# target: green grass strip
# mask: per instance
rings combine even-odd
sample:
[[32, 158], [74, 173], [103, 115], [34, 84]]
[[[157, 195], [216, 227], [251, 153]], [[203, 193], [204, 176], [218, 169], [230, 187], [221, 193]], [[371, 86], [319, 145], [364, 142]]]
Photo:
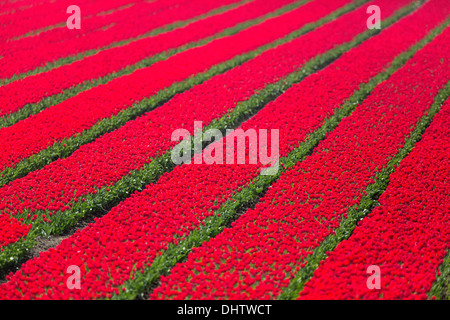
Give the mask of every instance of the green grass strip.
[[214, 66], [206, 72], [197, 75], [175, 84], [157, 93], [157, 94], [145, 99], [122, 111], [115, 116], [100, 121], [89, 129], [56, 143], [36, 154], [0, 172], [0, 187], [16, 179], [21, 178], [33, 171], [40, 169], [46, 165], [60, 158], [65, 158], [69, 156], [81, 146], [91, 142], [103, 135], [119, 128], [129, 121], [133, 120], [147, 112], [151, 111], [171, 99], [174, 95], [188, 90], [194, 86], [202, 83], [212, 77], [225, 72], [244, 63], [249, 60], [254, 58], [263, 52], [288, 42], [352, 10], [368, 0], [360, 0], [337, 11], [321, 19], [314, 23], [308, 24], [299, 30], [295, 31], [283, 38], [263, 46], [253, 51], [237, 56], [232, 59], [220, 64]]
[[447, 255], [444, 260], [439, 269], [440, 275], [436, 274], [436, 280], [433, 285], [428, 295], [429, 299], [444, 300], [450, 300], [450, 251], [447, 251]]
[[24, 119], [43, 110], [62, 102], [94, 87], [105, 84], [114, 79], [125, 75], [129, 75], [139, 69], [145, 68], [157, 62], [168, 59], [172, 56], [176, 54], [187, 50], [205, 45], [214, 40], [228, 36], [231, 36], [254, 25], [259, 24], [268, 19], [279, 16], [303, 5], [312, 0], [302, 0], [284, 7], [258, 18], [243, 22], [216, 34], [198, 41], [191, 42], [176, 48], [165, 51], [144, 59], [132, 65], [130, 65], [116, 72], [113, 72], [105, 76], [94, 79], [87, 80], [77, 85], [65, 90], [61, 93], [47, 97], [36, 103], [27, 104], [14, 113], [0, 117], [0, 128], [11, 126]]
[[[350, 115], [378, 84], [387, 79], [419, 50], [425, 44], [424, 42], [411, 48], [396, 58], [388, 69], [378, 75], [365, 84], [360, 85], [360, 89], [353, 94], [341, 107], [336, 109], [333, 116], [325, 120], [324, 125], [309, 135], [309, 137], [287, 156], [280, 159], [280, 170], [274, 176], [261, 175], [255, 179], [246, 187], [234, 195], [217, 210], [214, 215], [205, 219], [205, 225], [194, 230], [183, 240], [176, 245], [170, 244], [166, 250], [156, 257], [151, 265], [144, 269], [144, 273], [138, 272], [133, 273], [133, 278], [120, 287], [118, 295], [113, 296], [113, 299], [128, 299], [145, 298], [149, 289], [156, 284], [161, 275], [167, 275], [177, 263], [184, 261], [193, 248], [201, 245], [205, 242], [219, 234], [223, 229], [249, 208], [256, 204], [268, 189], [282, 174], [307, 157], [327, 134], [336, 128], [342, 119]], [[293, 74], [288, 77], [294, 83], [293, 79], [299, 81], [312, 73], [316, 72], [319, 65], [323, 66], [335, 60], [343, 53], [372, 36], [375, 32], [366, 32], [350, 42], [310, 61], [305, 67], [303, 71]], [[402, 13], [385, 21], [386, 26], [391, 24], [411, 10], [402, 10]], [[291, 82], [282, 80], [278, 84], [283, 92], [289, 87]], [[246, 102], [238, 106], [244, 106], [247, 111], [252, 106], [245, 106]], [[269, 89], [270, 90], [276, 90], [275, 86]]]
[[[21, 214], [14, 216], [18, 219], [24, 218], [24, 223], [33, 224], [33, 228], [25, 238], [18, 243], [12, 244], [4, 248], [6, 254], [0, 253], [0, 271], [18, 263], [35, 244], [36, 236], [46, 237], [63, 233], [87, 215], [97, 212], [107, 212], [135, 191], [142, 190], [149, 184], [157, 181], [161, 175], [172, 170], [175, 166], [171, 158], [171, 150], [160, 156], [158, 155], [139, 170], [134, 170], [113, 185], [99, 189], [97, 193], [84, 196], [85, 201], [71, 202], [71, 209], [63, 212], [59, 211], [52, 216], [51, 223], [42, 223], [42, 214], [47, 212], [34, 212], [38, 217], [34, 223], [26, 219], [28, 213], [27, 209]], [[373, 29], [359, 35], [355, 39], [309, 61], [302, 70], [296, 72], [274, 84], [270, 84], [264, 89], [236, 107], [234, 111], [213, 122], [205, 128], [203, 132], [213, 128], [223, 131], [235, 127], [261, 109], [265, 104], [274, 99], [295, 83], [335, 60], [346, 51], [379, 32], [379, 30]], [[145, 100], [146, 104], [140, 103], [133, 107], [126, 110], [117, 116], [104, 120], [94, 127], [98, 131], [88, 130], [74, 138], [68, 139], [50, 148], [55, 153], [48, 153], [50, 149], [45, 150], [47, 158], [40, 161], [50, 161], [52, 156], [56, 154], [55, 159], [62, 156], [68, 156], [82, 144], [80, 140], [84, 142], [89, 139], [94, 140], [100, 130], [112, 130], [135, 117], [148, 111], [150, 106], [155, 106], [168, 100], [183, 83], [179, 83], [167, 90], [162, 91], [157, 95]], [[264, 51], [287, 42], [305, 33], [354, 9], [368, 0], [363, 0], [351, 4], [314, 23], [309, 24], [285, 37], [252, 52], [238, 57], [225, 63], [214, 67], [206, 73], [185, 81], [191, 84], [194, 81], [198, 82], [219, 68], [230, 68], [258, 55]], [[413, 10], [418, 6], [412, 5], [399, 11], [389, 19], [385, 21], [386, 25], [390, 25], [404, 15]]]
[[[305, 285], [312, 277], [314, 272], [319, 266], [320, 262], [324, 260], [328, 257], [327, 252], [333, 251], [341, 241], [348, 239], [352, 234], [358, 222], [366, 217], [375, 207], [380, 206], [378, 200], [380, 196], [386, 189], [389, 183], [390, 176], [395, 170], [403, 159], [410, 153], [414, 146], [421, 138], [426, 129], [431, 123], [434, 116], [439, 112], [440, 108], [450, 94], [450, 82], [448, 82], [445, 88], [442, 89], [435, 98], [433, 104], [428, 111], [417, 123], [416, 127], [410, 136], [406, 140], [404, 145], [399, 151], [395, 157], [390, 160], [385, 168], [380, 172], [376, 174], [376, 182], [368, 186], [365, 190], [366, 194], [359, 203], [348, 210], [348, 217], [342, 220], [339, 227], [335, 230], [336, 234], [328, 236], [304, 261], [308, 261], [308, 264], [298, 272], [287, 288], [285, 288], [278, 299], [281, 300], [293, 300], [298, 298]], [[445, 283], [445, 279], [439, 282], [433, 294], [437, 294], [438, 289]], [[450, 272], [447, 266], [446, 273]], [[448, 282], [448, 276], [446, 281]]]
[[20, 36], [15, 37], [11, 39], [7, 39], [6, 42], [16, 41], [19, 40], [30, 37], [36, 36], [44, 32], [52, 30], [59, 28], [65, 27], [66, 26], [66, 22], [63, 22], [49, 26], [36, 30], [34, 30]]

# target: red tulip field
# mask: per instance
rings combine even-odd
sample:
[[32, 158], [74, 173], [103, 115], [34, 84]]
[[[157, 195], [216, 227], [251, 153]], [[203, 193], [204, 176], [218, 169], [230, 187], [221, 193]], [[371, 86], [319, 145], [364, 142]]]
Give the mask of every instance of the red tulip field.
[[[450, 0], [76, 0], [0, 0], [0, 300], [298, 300], [450, 300]], [[178, 314], [194, 314], [183, 308]]]

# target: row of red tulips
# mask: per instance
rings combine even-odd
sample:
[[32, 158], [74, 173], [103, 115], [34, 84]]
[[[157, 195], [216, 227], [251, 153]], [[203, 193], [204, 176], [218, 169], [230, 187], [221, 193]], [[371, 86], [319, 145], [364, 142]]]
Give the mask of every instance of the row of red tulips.
[[[151, 298], [192, 299], [216, 298], [247, 299], [276, 298], [288, 284], [297, 271], [308, 263], [308, 256], [328, 235], [333, 234], [350, 207], [357, 205], [368, 185], [374, 182], [375, 174], [381, 171], [404, 144], [411, 131], [433, 103], [434, 98], [450, 79], [449, 58], [447, 54], [450, 42], [450, 27], [445, 32], [420, 51], [388, 80], [379, 85], [361, 105], [319, 144], [314, 153], [281, 176], [254, 209], [248, 211], [219, 235], [191, 253], [187, 261], [174, 267], [169, 276], [161, 279], [161, 286], [152, 293]], [[337, 291], [348, 286], [338, 277], [332, 289]], [[441, 245], [438, 250], [440, 257], [443, 250]], [[414, 289], [411, 285], [402, 290]], [[373, 253], [381, 248], [373, 247]], [[347, 279], [354, 277], [349, 273]]]
[[[107, 297], [112, 293], [117, 293], [117, 287], [129, 279], [131, 270], [139, 270], [151, 263], [161, 250], [165, 250], [169, 243], [176, 244], [200, 225], [233, 194], [250, 183], [259, 173], [260, 165], [184, 165], [176, 168], [140, 193], [135, 194], [102, 218], [63, 242], [54, 250], [41, 254], [40, 258], [29, 261], [11, 280], [4, 288], [12, 293], [8, 297], [18, 296], [11, 292], [12, 287], [19, 288], [27, 297], [50, 298], [90, 298]], [[286, 155], [293, 147], [291, 143], [305, 139], [307, 134], [321, 124], [325, 118], [332, 114], [333, 108], [358, 89], [358, 84], [367, 81], [381, 71], [397, 55], [408, 48], [427, 32], [421, 28], [429, 28], [443, 17], [430, 14], [440, 1], [432, 2], [425, 8], [350, 52], [316, 76], [312, 76], [295, 86], [261, 112], [244, 124], [243, 129], [288, 127], [287, 132], [282, 134], [281, 145], [282, 155]], [[217, 78], [221, 81], [214, 84], [214, 88], [226, 83], [229, 87], [235, 80], [224, 77], [228, 74], [242, 75], [247, 79], [251, 79], [251, 74], [263, 74], [247, 66], [266, 65], [271, 61], [286, 61], [286, 66], [292, 65], [293, 61], [289, 60], [289, 50], [282, 56], [275, 56], [273, 52], [281, 51], [284, 47], [279, 47]], [[82, 272], [84, 285], [80, 291], [70, 291], [65, 285], [67, 263], [80, 265]], [[318, 39], [318, 33], [328, 29], [322, 28], [284, 46], [303, 53], [308, 49], [298, 45], [314, 47], [313, 39]], [[295, 98], [304, 90], [316, 97], [315, 101], [308, 100], [304, 105]], [[27, 280], [32, 274], [39, 277], [39, 283], [30, 290], [25, 290]], [[342, 70], [360, 70], [342, 84]], [[337, 84], [334, 97], [327, 95], [327, 87], [323, 84], [331, 82]], [[336, 21], [335, 26], [350, 20], [357, 25], [358, 19], [352, 20], [350, 14]], [[193, 100], [203, 91], [196, 92], [195, 88], [183, 96]], [[411, 22], [418, 17], [424, 25], [409, 30]], [[393, 40], [402, 33], [405, 40], [400, 43]], [[198, 88], [214, 83], [215, 77]], [[219, 97], [221, 101], [228, 101], [225, 95]], [[366, 55], [367, 60], [354, 59]], [[304, 113], [307, 108], [315, 112]], [[318, 46], [325, 45], [321, 41]], [[300, 99], [307, 97], [302, 94]]]
[[[54, 43], [50, 40], [44, 41], [40, 38], [46, 38], [40, 35], [35, 38], [26, 38], [19, 40], [32, 45], [29, 50], [13, 51], [2, 53], [4, 56], [0, 61], [0, 78], [8, 78], [41, 67], [50, 62], [54, 62], [58, 59], [76, 55], [89, 50], [97, 50], [117, 42], [137, 37], [145, 34], [151, 31], [179, 21], [190, 19], [202, 14], [206, 13], [221, 6], [237, 2], [239, 0], [222, 0], [218, 1], [202, 0], [193, 0], [186, 2], [182, 9], [175, 5], [161, 10], [156, 10], [151, 6], [158, 6], [158, 4], [164, 4], [164, 0], [153, 2], [144, 2], [135, 6], [145, 6], [135, 11], [139, 18], [125, 21], [121, 24], [113, 25], [105, 30], [101, 29], [83, 35], [78, 37], [73, 37], [71, 41], [66, 41], [63, 45], [57, 42]], [[143, 12], [156, 11], [159, 13], [152, 18], [147, 17]], [[71, 31], [75, 30], [63, 30], [66, 34]], [[179, 2], [181, 0], [171, 0]], [[83, 28], [78, 31], [82, 32]]]
[[113, 48], [102, 51], [97, 54], [57, 68], [5, 85], [0, 87], [0, 116], [6, 115], [15, 112], [27, 104], [36, 103], [49, 96], [61, 93], [65, 90], [86, 81], [95, 79], [113, 73], [137, 63], [142, 60], [189, 43], [209, 37], [248, 20], [260, 17], [283, 6], [293, 2], [293, 0], [256, 0], [220, 14], [196, 21], [183, 28], [178, 28], [173, 31], [135, 41], [123, 46]]
[[[348, 240], [343, 240], [316, 271], [313, 277], [306, 285], [301, 294], [301, 299], [425, 299], [439, 273], [438, 269], [449, 249], [450, 237], [450, 195], [447, 183], [450, 172], [448, 164], [450, 157], [450, 128], [447, 123], [450, 116], [450, 100], [447, 100], [419, 142], [391, 176], [389, 186], [379, 199], [380, 206], [374, 209], [367, 218], [362, 221]], [[380, 267], [380, 285], [379, 290], [367, 286], [368, 277], [367, 268], [372, 265]], [[448, 56], [443, 63], [449, 64]], [[447, 51], [449, 49], [447, 36]]]
[[31, 225], [28, 226], [19, 222], [18, 220], [6, 214], [0, 214], [0, 241], [1, 247], [0, 245], [0, 250], [3, 251], [3, 247], [8, 246], [9, 244], [16, 243], [20, 239], [26, 236], [31, 229]]

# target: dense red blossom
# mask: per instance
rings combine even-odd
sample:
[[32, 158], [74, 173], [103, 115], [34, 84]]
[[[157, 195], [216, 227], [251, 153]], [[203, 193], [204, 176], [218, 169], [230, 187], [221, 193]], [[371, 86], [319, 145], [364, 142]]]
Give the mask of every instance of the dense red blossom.
[[[170, 275], [161, 279], [161, 286], [153, 291], [152, 298], [191, 299], [268, 299], [277, 297], [289, 283], [296, 271], [305, 266], [309, 254], [329, 235], [338, 227], [342, 217], [346, 216], [348, 208], [357, 204], [363, 195], [366, 187], [375, 180], [375, 176], [399, 150], [415, 125], [430, 107], [437, 93], [450, 79], [449, 59], [450, 39], [450, 27], [441, 35], [414, 56], [408, 63], [375, 89], [361, 105], [321, 142], [313, 154], [286, 172], [268, 191], [255, 208], [248, 211], [216, 237], [193, 251], [186, 262], [175, 266]], [[437, 248], [440, 257], [445, 254], [445, 245], [441, 241]], [[433, 258], [432, 262], [435, 267], [440, 258]], [[424, 238], [425, 243], [435, 232], [430, 230], [430, 236]], [[420, 262], [430, 258], [427, 253]], [[391, 237], [397, 232], [393, 226]], [[425, 212], [424, 219], [431, 219]], [[436, 216], [444, 216], [445, 210]], [[401, 230], [409, 226], [397, 227]], [[382, 264], [382, 259], [374, 261]], [[354, 274], [346, 274], [350, 279]], [[338, 284], [343, 289], [347, 285]], [[402, 284], [408, 281], [397, 280]], [[415, 209], [422, 210], [421, 206]]]
[[[54, 250], [41, 254], [40, 258], [30, 261], [0, 289], [1, 296], [20, 298], [15, 293], [14, 288], [19, 288], [24, 292], [26, 297], [51, 298], [89, 298], [107, 296], [116, 291], [117, 286], [129, 279], [130, 271], [150, 264], [159, 251], [166, 249], [169, 243], [176, 243], [195, 228], [237, 190], [247, 184], [259, 173], [260, 165], [184, 165], [165, 175], [155, 184], [151, 185], [142, 192], [135, 194], [114, 209], [107, 215], [63, 242]], [[242, 126], [244, 130], [251, 128], [262, 128], [266, 129], [286, 127], [287, 133], [281, 136], [281, 145], [282, 155], [286, 155], [294, 146], [293, 141], [302, 141], [310, 131], [322, 123], [325, 117], [329, 116], [333, 109], [358, 88], [359, 83], [366, 82], [384, 68], [394, 57], [420, 39], [427, 31], [421, 29], [428, 24], [430, 28], [445, 16], [433, 15], [430, 7], [425, 7], [414, 15], [402, 21], [352, 50], [321, 72], [296, 85]], [[64, 268], [75, 263], [84, 265], [82, 272], [86, 287], [80, 291], [71, 291], [66, 289]], [[26, 281], [32, 274], [35, 278], [38, 273], [40, 281], [49, 282], [47, 296], [44, 289], [36, 285], [34, 293], [26, 289]], [[359, 71], [350, 73], [333, 94], [328, 97], [326, 83], [342, 81], [342, 69]], [[301, 96], [301, 100], [313, 92], [317, 94], [318, 99], [293, 103], [294, 99], [310, 86], [314, 87]], [[419, 17], [424, 26], [417, 25], [417, 30], [410, 29], [410, 23]], [[405, 38], [404, 42], [393, 41], [400, 33]], [[363, 61], [354, 58], [362, 55], [366, 57]], [[297, 126], [285, 125], [296, 122]], [[437, 6], [440, 1], [432, 1]], [[225, 97], [219, 97], [220, 101], [224, 101]], [[305, 112], [310, 109], [315, 112]]]
[[[391, 176], [389, 186], [379, 199], [381, 205], [373, 210], [354, 231], [350, 239], [342, 241], [315, 272], [313, 277], [306, 285], [299, 298], [303, 299], [427, 299], [427, 294], [436, 278], [438, 268], [448, 251], [450, 242], [450, 191], [447, 181], [450, 174], [450, 127], [448, 123], [450, 116], [450, 100], [447, 100], [419, 142]], [[372, 265], [377, 265], [380, 269], [381, 290], [367, 288], [368, 277], [367, 268]]]

